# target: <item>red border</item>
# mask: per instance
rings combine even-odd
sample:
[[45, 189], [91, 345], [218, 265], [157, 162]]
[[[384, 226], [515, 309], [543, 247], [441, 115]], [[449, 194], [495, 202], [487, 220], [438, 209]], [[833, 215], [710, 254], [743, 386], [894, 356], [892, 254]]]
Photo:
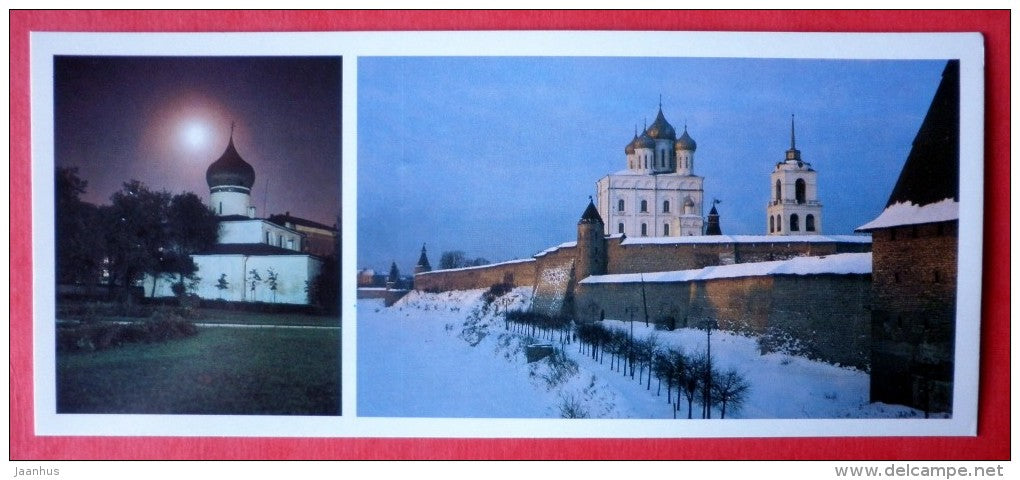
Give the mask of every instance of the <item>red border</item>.
[[[452, 11], [430, 12], [382, 11], [170, 11], [10, 11], [10, 214], [11, 226], [10, 459], [26, 460], [93, 459], [711, 459], [913, 459], [1001, 460], [1010, 458], [1009, 245], [1010, 11], [991, 11], [545, 11]], [[105, 437], [38, 437], [33, 430], [31, 314], [32, 310], [29, 61], [29, 31], [366, 31], [370, 30], [644, 30], [982, 32], [986, 42], [986, 188], [979, 427], [977, 437], [891, 438], [659, 439], [352, 439]]]

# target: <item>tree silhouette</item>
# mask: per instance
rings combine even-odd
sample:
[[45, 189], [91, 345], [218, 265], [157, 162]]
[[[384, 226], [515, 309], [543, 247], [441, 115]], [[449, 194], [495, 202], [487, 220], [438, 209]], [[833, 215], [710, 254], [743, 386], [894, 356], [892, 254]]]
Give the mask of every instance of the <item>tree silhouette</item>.
[[80, 196], [86, 192], [87, 182], [79, 177], [77, 168], [66, 168], [58, 167], [55, 173], [55, 204], [56, 278], [58, 283], [94, 284], [99, 281], [104, 255], [104, 237], [96, 230], [101, 221], [98, 206], [80, 200]]
[[258, 284], [262, 282], [262, 279], [260, 275], [254, 268], [248, 272], [248, 279], [250, 286], [250, 290], [252, 294], [252, 301], [255, 302], [257, 297], [256, 296], [256, 289]]
[[222, 299], [223, 291], [229, 288], [229, 283], [226, 279], [226, 274], [222, 272], [215, 286], [219, 291], [219, 298]]
[[273, 297], [273, 302], [276, 303], [276, 294], [278, 287], [277, 278], [278, 280], [278, 275], [273, 268], [267, 268], [267, 274], [266, 283], [272, 293]]
[[190, 255], [210, 249], [219, 239], [219, 222], [217, 217], [202, 201], [197, 195], [191, 192], [185, 192], [171, 197], [166, 215], [167, 229], [166, 243], [162, 251], [163, 264], [165, 272], [177, 275], [178, 287], [183, 292], [186, 279], [192, 278], [197, 269]]
[[728, 405], [732, 412], [739, 409], [747, 398], [750, 388], [750, 386], [746, 379], [742, 376], [734, 369], [730, 369], [723, 373], [716, 375], [711, 387], [712, 395], [715, 401], [721, 405], [721, 418], [725, 418]]
[[166, 220], [166, 212], [171, 196], [166, 192], [154, 192], [135, 179], [123, 184], [123, 189], [111, 195], [111, 205], [100, 208], [102, 220], [102, 230], [105, 234], [105, 249], [110, 273], [109, 282], [111, 286], [119, 284], [122, 288], [122, 300], [132, 302], [131, 289], [147, 272], [155, 277], [160, 276], [163, 266], [161, 261], [167, 237]]

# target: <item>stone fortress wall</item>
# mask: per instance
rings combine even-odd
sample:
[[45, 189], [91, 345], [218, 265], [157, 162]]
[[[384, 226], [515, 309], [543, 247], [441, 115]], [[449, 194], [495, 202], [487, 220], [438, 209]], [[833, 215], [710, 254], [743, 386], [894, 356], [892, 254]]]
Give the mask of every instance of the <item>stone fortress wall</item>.
[[[619, 235], [606, 238], [606, 274], [580, 278], [577, 269], [579, 250], [575, 242], [565, 243], [527, 259], [476, 267], [426, 272], [415, 275], [415, 289], [429, 291], [480, 289], [499, 283], [535, 287], [534, 310], [551, 315], [567, 314], [579, 321], [596, 321], [602, 318], [643, 321], [646, 304], [649, 320], [662, 328], [700, 328], [706, 320], [714, 320], [721, 329], [756, 335], [766, 334], [779, 346], [793, 347], [801, 353], [830, 362], [867, 369], [869, 360], [869, 333], [871, 297], [870, 236], [816, 236], [794, 237], [728, 236], [631, 239]], [[783, 264], [782, 260], [804, 257], [839, 259], [846, 253], [864, 253], [867, 258], [854, 273], [828, 273], [824, 267], [807, 274], [770, 273], [766, 266]], [[739, 267], [734, 276], [714, 276], [705, 272]], [[762, 268], [747, 270], [751, 264]]]

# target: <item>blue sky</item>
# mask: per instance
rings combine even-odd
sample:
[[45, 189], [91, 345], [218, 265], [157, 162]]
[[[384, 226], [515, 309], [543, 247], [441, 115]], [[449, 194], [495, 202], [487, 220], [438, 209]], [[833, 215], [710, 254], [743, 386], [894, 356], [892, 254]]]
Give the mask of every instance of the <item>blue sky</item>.
[[823, 206], [823, 234], [848, 234], [881, 212], [940, 80], [945, 61], [562, 57], [363, 57], [358, 62], [358, 268], [387, 269], [394, 260], [403, 273], [410, 273], [424, 242], [435, 267], [443, 251], [454, 250], [493, 261], [527, 257], [553, 245], [576, 239], [576, 224], [599, 177], [626, 168], [624, 148], [637, 130], [655, 118], [661, 94], [663, 114], [680, 133], [685, 125], [697, 144], [695, 174], [705, 177], [705, 199], [718, 198], [723, 234], [765, 234], [765, 206], [769, 193], [769, 175], [790, 144], [790, 114], [796, 114], [797, 147], [819, 173], [819, 196]]

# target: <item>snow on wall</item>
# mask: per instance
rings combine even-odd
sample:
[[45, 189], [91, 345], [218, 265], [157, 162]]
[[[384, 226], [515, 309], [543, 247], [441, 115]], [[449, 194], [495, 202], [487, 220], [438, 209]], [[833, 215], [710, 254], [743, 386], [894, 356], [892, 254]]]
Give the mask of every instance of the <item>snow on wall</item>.
[[581, 281], [582, 284], [606, 283], [627, 283], [646, 282], [679, 282], [725, 278], [731, 278], [753, 276], [782, 275], [852, 274], [871, 274], [872, 253], [847, 253], [817, 257], [796, 257], [788, 260], [765, 262], [746, 263], [706, 267], [701, 269], [660, 272], [652, 272], [640, 274], [622, 274], [591, 276]]
[[570, 242], [566, 242], [542, 251], [533, 256], [536, 258], [544, 256], [549, 254], [554, 253], [561, 249], [567, 248], [571, 248], [576, 247], [577, 241], [572, 241]]
[[887, 207], [876, 219], [856, 229], [862, 231], [906, 225], [911, 225], [949, 221], [959, 219], [959, 203], [951, 198], [947, 198], [938, 202], [925, 205], [917, 205], [910, 202], [900, 202]]
[[574, 260], [571, 258], [561, 263], [547, 266], [540, 271], [536, 282], [533, 306], [535, 311], [551, 315], [557, 315], [563, 313], [565, 303], [573, 275]]
[[780, 236], [754, 235], [702, 235], [700, 236], [653, 237], [627, 237], [622, 241], [622, 245], [663, 244], [705, 244], [738, 243], [829, 243], [835, 242], [844, 243], [871, 243], [871, 237], [867, 235], [802, 235]]
[[487, 269], [508, 265], [535, 261], [531, 258], [527, 259], [518, 259], [501, 262], [482, 265], [448, 269], [440, 269], [415, 274], [425, 276], [452, 272]]

